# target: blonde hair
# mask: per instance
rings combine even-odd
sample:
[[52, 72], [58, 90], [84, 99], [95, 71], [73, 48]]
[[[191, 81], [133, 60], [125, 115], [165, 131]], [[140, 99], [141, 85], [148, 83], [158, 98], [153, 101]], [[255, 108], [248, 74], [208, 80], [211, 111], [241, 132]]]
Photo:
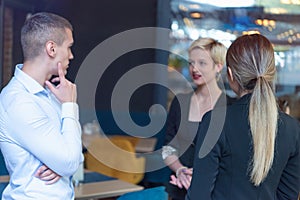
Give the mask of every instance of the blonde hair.
[[198, 48], [209, 51], [210, 53], [210, 55], [213, 60], [215, 64], [219, 64], [224, 65], [225, 63], [225, 57], [227, 49], [223, 44], [211, 38], [200, 38], [196, 40], [190, 45], [190, 46], [188, 50], [189, 53], [194, 49]]
[[273, 82], [275, 77], [276, 71], [273, 46], [267, 38], [258, 34], [251, 35], [245, 35], [236, 39], [229, 48], [227, 53], [226, 60], [227, 66], [231, 68], [234, 79], [238, 82], [240, 90], [245, 91], [252, 91], [249, 110], [249, 120], [253, 142], [253, 158], [250, 166], [252, 170], [250, 175], [252, 183], [256, 186], [260, 185], [267, 176], [272, 166], [274, 156], [275, 140], [277, 131], [278, 109], [275, 95]]

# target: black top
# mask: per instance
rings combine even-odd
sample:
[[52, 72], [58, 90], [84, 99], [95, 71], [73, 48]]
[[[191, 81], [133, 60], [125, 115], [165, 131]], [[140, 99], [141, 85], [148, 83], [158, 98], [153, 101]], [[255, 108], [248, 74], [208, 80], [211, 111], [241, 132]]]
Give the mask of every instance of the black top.
[[[191, 167], [193, 166], [194, 155], [195, 149], [195, 144], [197, 140], [197, 133], [199, 122], [192, 122], [188, 120], [189, 113], [190, 107], [190, 103], [193, 92], [192, 93], [178, 94], [173, 100], [170, 107], [166, 124], [166, 133], [165, 144], [174, 147], [178, 152], [179, 160], [184, 166]], [[170, 196], [174, 199], [184, 199], [186, 193], [186, 189], [180, 189], [176, 186], [170, 185], [172, 184], [167, 184], [167, 190]], [[232, 101], [232, 98], [229, 97], [222, 93], [217, 102], [215, 106], [223, 105]]]
[[[197, 140], [197, 134], [199, 122], [192, 122], [188, 120], [189, 113], [190, 107], [190, 103], [193, 92], [191, 93], [184, 93], [176, 95], [171, 104], [168, 115], [166, 125], [166, 132], [165, 145], [169, 145], [177, 149], [179, 154], [180, 160], [182, 164], [188, 167], [192, 167], [194, 158], [194, 147]], [[215, 107], [218, 107], [230, 104], [235, 100], [222, 93], [217, 102], [216, 103]]]
[[191, 167], [193, 163], [193, 159], [195, 138], [197, 133], [198, 127], [198, 122], [194, 122], [188, 121], [188, 117], [192, 93], [187, 94], [178, 94], [173, 100], [170, 107], [166, 124], [166, 132], [165, 145], [169, 145], [175, 148], [178, 152], [181, 163], [187, 167]]
[[[250, 182], [249, 163], [253, 154], [252, 147], [252, 138], [248, 118], [249, 103], [251, 95], [249, 94], [244, 96], [231, 105], [227, 107], [226, 117], [224, 125], [216, 143], [211, 142], [207, 140], [209, 131], [208, 127], [215, 124], [222, 124], [222, 122], [213, 120], [212, 116], [220, 111], [218, 108], [211, 112], [209, 112], [203, 117], [201, 125], [198, 132], [198, 139], [196, 149], [192, 182], [186, 197], [187, 200], [208, 200], [212, 199], [217, 200], [292, 200], [296, 200], [300, 189], [300, 129], [299, 122], [288, 115], [279, 112], [278, 129], [276, 140], [274, 161], [271, 169], [266, 179], [260, 186], [256, 187]], [[212, 151], [204, 151], [211, 148], [212, 146]]]

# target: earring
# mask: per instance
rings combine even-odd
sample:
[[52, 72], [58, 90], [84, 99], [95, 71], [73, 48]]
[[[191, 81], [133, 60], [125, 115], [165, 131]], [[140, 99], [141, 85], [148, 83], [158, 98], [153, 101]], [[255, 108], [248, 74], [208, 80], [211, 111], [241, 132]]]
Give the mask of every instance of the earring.
[[216, 80], [219, 81], [221, 77], [221, 73], [220, 72], [216, 72]]

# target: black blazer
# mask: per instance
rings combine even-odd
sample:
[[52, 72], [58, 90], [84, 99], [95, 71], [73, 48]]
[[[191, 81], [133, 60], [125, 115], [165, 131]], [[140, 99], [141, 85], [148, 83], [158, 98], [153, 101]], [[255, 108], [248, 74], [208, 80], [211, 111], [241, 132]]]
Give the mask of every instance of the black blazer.
[[[198, 140], [196, 145], [196, 149], [192, 182], [190, 187], [186, 196], [186, 200], [259, 200], [297, 200], [300, 189], [300, 129], [299, 122], [291, 117], [281, 112], [279, 113], [278, 130], [276, 141], [274, 162], [270, 171], [266, 179], [260, 186], [256, 187], [250, 182], [249, 164], [252, 156], [252, 138], [248, 121], [248, 115], [249, 103], [251, 95], [249, 94], [244, 96], [231, 105], [227, 106], [225, 119], [220, 132], [216, 141], [207, 140], [206, 134], [210, 128], [217, 124], [223, 124], [222, 121], [216, 121], [212, 118], [213, 112], [219, 113], [218, 107], [205, 115], [198, 131]], [[202, 152], [209, 152], [206, 156]]]

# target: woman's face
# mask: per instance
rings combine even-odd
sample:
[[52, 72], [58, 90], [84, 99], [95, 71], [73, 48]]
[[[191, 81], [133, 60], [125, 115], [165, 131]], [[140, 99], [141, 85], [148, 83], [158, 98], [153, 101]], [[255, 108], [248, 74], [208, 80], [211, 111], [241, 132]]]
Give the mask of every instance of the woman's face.
[[209, 51], [204, 50], [199, 48], [194, 48], [196, 49], [191, 50], [189, 54], [189, 69], [191, 77], [194, 83], [198, 86], [204, 85], [216, 80], [216, 75], [218, 68], [211, 57]]

